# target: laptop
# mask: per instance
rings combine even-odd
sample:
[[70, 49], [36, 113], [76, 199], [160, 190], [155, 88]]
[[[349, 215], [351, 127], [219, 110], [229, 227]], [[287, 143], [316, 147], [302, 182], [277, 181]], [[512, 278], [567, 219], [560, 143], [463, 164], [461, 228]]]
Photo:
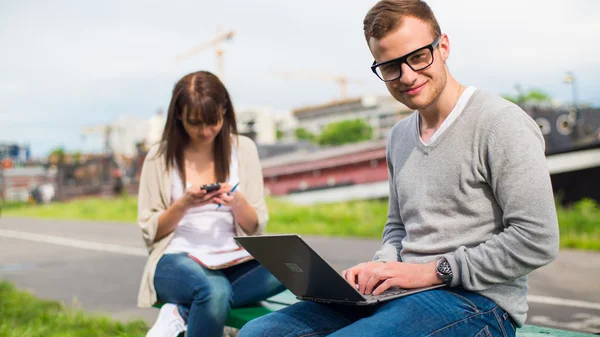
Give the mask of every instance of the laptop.
[[320, 256], [298, 235], [262, 235], [260, 236], [248, 236], [242, 237], [236, 236], [235, 240], [292, 292], [300, 300], [306, 300], [324, 303], [336, 303], [354, 305], [370, 305], [427, 290], [444, 286], [444, 284], [421, 288], [411, 289], [405, 289], [394, 287], [377, 296], [369, 295], [363, 295], [351, 285]]

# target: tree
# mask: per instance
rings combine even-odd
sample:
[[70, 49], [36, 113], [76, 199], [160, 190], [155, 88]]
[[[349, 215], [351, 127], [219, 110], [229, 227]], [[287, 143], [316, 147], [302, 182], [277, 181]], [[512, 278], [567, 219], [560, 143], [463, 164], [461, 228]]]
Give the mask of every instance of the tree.
[[279, 129], [276, 129], [276, 139], [279, 140], [283, 138], [284, 136], [284, 132]]
[[54, 164], [62, 164], [64, 160], [65, 154], [64, 148], [62, 147], [58, 147], [51, 151], [49, 155], [49, 161]]
[[351, 120], [346, 120], [329, 124], [324, 128], [319, 138], [319, 144], [324, 145], [338, 145], [363, 141], [371, 139], [373, 134], [373, 130], [370, 124], [361, 119], [355, 119]]
[[302, 140], [306, 140], [312, 142], [313, 142], [316, 140], [316, 136], [305, 128], [298, 128], [296, 129], [295, 130], [295, 135], [297, 139]]
[[522, 87], [518, 83], [515, 87], [517, 95], [504, 94], [502, 97], [516, 104], [521, 106], [526, 105], [538, 105], [547, 104], [551, 102], [551, 96], [547, 94], [541, 90], [537, 89], [530, 89], [527, 91], [523, 91]]

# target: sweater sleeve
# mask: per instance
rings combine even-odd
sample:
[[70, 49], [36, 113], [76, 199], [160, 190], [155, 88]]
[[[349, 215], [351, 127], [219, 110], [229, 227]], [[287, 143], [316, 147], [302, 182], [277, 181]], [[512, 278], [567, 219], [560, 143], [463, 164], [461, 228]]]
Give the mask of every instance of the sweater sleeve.
[[156, 156], [157, 151], [157, 147], [153, 147], [147, 154], [142, 167], [139, 186], [138, 197], [138, 224], [141, 228], [143, 237], [147, 247], [150, 249], [154, 243], [158, 227], [158, 219], [160, 215], [166, 208], [161, 199], [161, 195], [159, 179], [159, 162], [160, 158]]
[[257, 148], [254, 142], [249, 138], [242, 136], [238, 136], [239, 142], [241, 168], [244, 172], [245, 181], [243, 182], [244, 186], [244, 194], [247, 200], [257, 214], [258, 222], [256, 230], [251, 233], [246, 232], [240, 225], [236, 223], [237, 230], [240, 234], [247, 235], [254, 235], [263, 234], [266, 228], [269, 216], [264, 194], [264, 183], [260, 161]]
[[386, 155], [388, 170], [389, 196], [389, 202], [387, 220], [383, 231], [382, 246], [375, 254], [372, 261], [401, 261], [402, 240], [406, 237], [406, 231], [401, 218], [394, 172], [393, 161], [390, 154], [393, 153], [392, 145], [393, 131], [391, 131], [387, 146]]
[[489, 288], [496, 284], [507, 282], [523, 276], [538, 268], [551, 262], [557, 256], [559, 243], [558, 224], [552, 188], [545, 156], [544, 141], [538, 126], [526, 113], [516, 106], [512, 105], [500, 112], [492, 119], [490, 133], [482, 139], [484, 173], [499, 206], [502, 210], [502, 219], [504, 230], [476, 247], [467, 248], [461, 245], [454, 253], [446, 255], [454, 274], [452, 286], [461, 286], [468, 290], [479, 291]]

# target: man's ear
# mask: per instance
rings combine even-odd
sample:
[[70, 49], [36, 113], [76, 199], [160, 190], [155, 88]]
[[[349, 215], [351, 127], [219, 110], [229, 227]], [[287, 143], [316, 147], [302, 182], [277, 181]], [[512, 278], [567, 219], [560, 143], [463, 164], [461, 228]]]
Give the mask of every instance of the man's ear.
[[450, 52], [450, 43], [447, 34], [442, 34], [441, 38], [440, 39], [439, 45], [438, 45], [442, 59], [442, 61], [447, 62], [445, 61], [449, 58]]

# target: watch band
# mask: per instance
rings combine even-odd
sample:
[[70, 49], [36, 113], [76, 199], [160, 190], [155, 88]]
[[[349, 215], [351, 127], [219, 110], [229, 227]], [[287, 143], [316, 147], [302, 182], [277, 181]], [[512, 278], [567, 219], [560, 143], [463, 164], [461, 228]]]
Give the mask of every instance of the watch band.
[[436, 272], [438, 276], [446, 285], [450, 285], [452, 281], [453, 275], [453, 273], [451, 267], [449, 263], [445, 257], [443, 257], [437, 261], [436, 266]]

